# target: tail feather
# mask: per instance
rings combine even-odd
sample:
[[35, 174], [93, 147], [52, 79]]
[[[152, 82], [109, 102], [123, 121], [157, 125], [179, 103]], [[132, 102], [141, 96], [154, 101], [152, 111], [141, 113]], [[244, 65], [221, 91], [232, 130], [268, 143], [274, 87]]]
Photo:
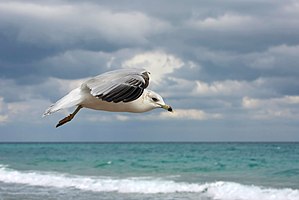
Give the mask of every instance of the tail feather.
[[79, 88], [77, 88], [73, 90], [68, 94], [59, 100], [54, 104], [53, 104], [47, 109], [43, 115], [44, 116], [46, 116], [56, 112], [60, 110], [72, 107], [80, 104], [82, 101], [81, 89]]

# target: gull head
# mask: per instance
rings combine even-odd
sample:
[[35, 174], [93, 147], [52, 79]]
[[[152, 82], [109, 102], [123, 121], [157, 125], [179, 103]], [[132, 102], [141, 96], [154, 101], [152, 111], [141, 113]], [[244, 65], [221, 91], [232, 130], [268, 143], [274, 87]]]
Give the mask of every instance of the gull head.
[[153, 109], [154, 108], [162, 108], [170, 112], [174, 112], [173, 111], [172, 107], [166, 104], [165, 103], [163, 99], [160, 95], [155, 92], [148, 90], [147, 89], [146, 99], [147, 103], [151, 105]]

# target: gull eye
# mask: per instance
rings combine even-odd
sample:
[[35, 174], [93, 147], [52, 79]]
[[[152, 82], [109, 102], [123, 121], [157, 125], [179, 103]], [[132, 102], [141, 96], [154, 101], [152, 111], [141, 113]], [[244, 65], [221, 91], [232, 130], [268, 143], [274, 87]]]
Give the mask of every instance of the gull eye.
[[155, 102], [159, 101], [158, 100], [158, 99], [154, 97], [151, 99]]

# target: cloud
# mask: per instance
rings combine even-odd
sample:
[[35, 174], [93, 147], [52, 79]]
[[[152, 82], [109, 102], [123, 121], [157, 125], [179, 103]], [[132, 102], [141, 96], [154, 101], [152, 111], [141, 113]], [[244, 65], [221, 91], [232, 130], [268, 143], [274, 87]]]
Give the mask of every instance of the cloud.
[[297, 105], [299, 104], [299, 96], [286, 96], [274, 98], [263, 99], [251, 98], [246, 96], [242, 100], [242, 106], [249, 111], [251, 111], [250, 113], [253, 119], [267, 119], [280, 118], [285, 119], [283, 118], [292, 119], [298, 119], [299, 115], [299, 110]]
[[271, 106], [276, 105], [286, 105], [299, 104], [299, 96], [286, 96], [282, 97], [266, 99], [257, 99], [246, 97], [243, 98], [243, 103], [242, 103], [244, 107], [249, 109], [256, 108], [264, 107], [267, 105]]
[[[112, 43], [123, 43], [130, 44], [143, 43], [147, 41], [146, 37], [152, 34], [158, 33], [169, 28], [167, 22], [147, 16], [143, 13], [135, 11], [115, 11], [96, 5], [88, 3], [68, 4], [57, 5], [53, 4], [48, 4], [17, 2], [1, 2], [0, 7], [2, 24], [9, 24], [13, 25], [20, 30], [17, 39], [23, 42], [37, 44], [41, 42], [59, 45], [63, 44], [68, 45], [77, 43], [81, 41], [89, 42], [96, 41], [100, 37]], [[24, 23], [29, 20], [31, 24]]]
[[173, 113], [171, 113], [164, 111], [160, 111], [157, 115], [156, 111], [155, 114], [151, 113], [147, 113], [142, 115], [137, 116], [136, 114], [113, 114], [105, 116], [99, 116], [91, 115], [86, 117], [87, 120], [95, 122], [96, 121], [106, 121], [104, 122], [113, 121], [151, 121], [172, 120], [201, 120], [199, 121], [205, 120], [209, 120], [222, 119], [223, 115], [219, 113], [208, 113], [202, 110], [198, 109], [175, 109]]
[[5, 102], [3, 97], [0, 97], [0, 124], [5, 124], [19, 122], [24, 122], [28, 123], [29, 120], [32, 123], [41, 123], [41, 117], [42, 111], [41, 113], [41, 108], [45, 108], [45, 106], [50, 103], [49, 102], [44, 100], [33, 99], [21, 101], [13, 102]]
[[214, 80], [224, 81], [225, 80], [251, 81], [255, 79], [266, 78], [280, 78], [287, 77], [291, 78], [299, 74], [299, 67], [298, 69], [299, 62], [297, 58], [299, 51], [298, 45], [289, 45], [284, 44], [280, 45], [274, 45], [262, 51], [248, 52], [235, 52], [215, 50], [199, 47], [194, 50], [194, 54], [196, 54], [197, 60], [201, 65], [201, 69], [197, 76], [210, 82]]
[[[79, 116], [83, 122], [80, 127], [98, 126], [98, 121], [103, 121], [108, 130], [114, 133], [121, 133], [126, 130], [118, 129], [113, 122], [123, 125], [130, 123], [138, 128], [141, 120], [154, 124], [157, 130], [166, 130], [165, 124], [170, 124], [175, 130], [178, 123], [189, 125], [196, 128], [199, 122], [204, 126], [207, 133], [216, 128], [213, 122], [217, 121], [218, 136], [219, 140], [223, 139], [221, 135], [226, 130], [228, 136], [232, 128], [231, 124], [236, 120], [242, 124], [249, 124], [253, 132], [260, 133], [264, 125], [260, 121], [266, 120], [270, 131], [283, 130], [287, 123], [287, 131], [291, 133], [298, 131], [298, 124], [292, 122], [299, 119], [297, 98], [299, 94], [299, 63], [298, 59], [299, 49], [299, 21], [298, 2], [289, 0], [283, 2], [275, 1], [231, 1], [227, 2], [171, 1], [141, 3], [137, 1], [130, 2], [125, 0], [116, 2], [87, 0], [65, 1], [39, 1], [33, 0], [23, 1], [0, 1], [0, 114], [1, 132], [13, 132], [12, 124], [15, 119], [19, 123], [20, 129], [25, 126], [33, 130], [58, 120], [68, 111], [46, 119], [40, 119], [41, 115], [48, 106], [79, 85], [86, 78], [94, 76], [110, 70], [133, 67], [142, 67], [151, 71], [151, 87], [162, 96], [167, 103], [173, 106], [175, 114], [159, 110], [139, 115], [120, 113], [95, 112], [84, 109]], [[75, 123], [69, 126], [72, 133], [77, 131]], [[44, 132], [53, 133], [50, 128]], [[165, 132], [165, 137], [173, 138]], [[19, 138], [17, 134], [10, 137]], [[98, 133], [97, 138], [103, 137]]]
[[250, 16], [244, 16], [236, 14], [228, 13], [223, 14], [223, 15], [215, 17], [208, 17], [204, 19], [192, 19], [187, 23], [191, 26], [196, 28], [201, 29], [224, 31], [245, 31], [254, 24], [257, 22]]
[[245, 91], [252, 90], [252, 86], [247, 82], [245, 81], [228, 80], [224, 81], [219, 81], [213, 82], [210, 84], [200, 81], [196, 81], [196, 87], [194, 91], [195, 94], [204, 95], [225, 95], [240, 94], [240, 92]]
[[46, 76], [51, 76], [60, 78], [65, 79], [74, 79], [83, 78], [89, 76], [94, 76], [101, 73], [101, 72], [105, 71], [107, 65], [112, 56], [110, 53], [106, 53], [101, 51], [96, 51], [82, 50], [76, 49], [78, 50], [68, 50], [62, 53], [52, 56], [50, 56], [36, 63], [37, 66], [39, 66], [41, 72]]
[[[95, 65], [87, 60], [79, 60], [92, 55], [84, 55], [83, 51], [89, 52], [93, 51], [98, 52], [113, 52], [121, 49], [137, 47], [149, 45], [149, 38], [170, 30], [171, 26], [167, 21], [153, 17], [139, 11], [129, 10], [112, 9], [108, 7], [104, 7], [90, 2], [65, 3], [57, 2], [42, 2], [0, 1], [0, 68], [1, 72], [5, 77], [14, 78], [21, 78], [30, 76], [34, 80], [41, 76], [48, 76], [50, 75], [62, 78], [82, 78], [78, 76], [82, 71], [87, 76], [94, 73], [102, 72], [103, 70], [96, 71], [94, 67]], [[109, 58], [99, 57], [98, 67]], [[62, 65], [71, 63], [70, 57], [76, 54], [77, 56], [72, 65]], [[58, 60], [62, 60], [62, 63], [57, 63]], [[80, 64], [81, 68], [75, 67]], [[86, 73], [92, 68], [89, 74]]]
[[151, 79], [154, 84], [158, 84], [162, 81], [165, 76], [172, 73], [176, 70], [180, 68], [184, 65], [184, 62], [179, 58], [178, 58], [173, 55], [160, 51], [155, 51], [151, 52], [147, 52], [135, 55], [133, 58], [127, 60], [122, 63], [122, 67], [127, 68], [125, 67], [132, 68], [144, 68], [151, 72]]
[[6, 115], [0, 115], [0, 124], [3, 123], [7, 122], [8, 118], [8, 116]]
[[222, 118], [222, 114], [216, 113], [217, 114], [207, 113], [205, 111], [197, 109], [174, 109], [176, 110], [172, 113], [168, 113], [162, 112], [158, 118], [161, 119], [167, 120], [171, 119], [188, 120], [207, 120], [216, 119], [220, 119]]
[[268, 79], [260, 78], [257, 79], [252, 81], [238, 80], [233, 80], [215, 81], [208, 83], [205, 82], [200, 80], [196, 80], [194, 89], [192, 90], [192, 94], [198, 96], [212, 96], [210, 97], [218, 96], [227, 97], [225, 96], [237, 97], [241, 97], [245, 95], [257, 95], [255, 96], [273, 94], [273, 90], [272, 86], [268, 83]]
[[[291, 45], [281, 44], [283, 45], [273, 46], [269, 47], [266, 51], [258, 53], [255, 53], [248, 56], [256, 57], [256, 60], [254, 60], [251, 66], [255, 67], [259, 67], [263, 68], [263, 65], [261, 64], [268, 64], [268, 63], [273, 67], [277, 66], [278, 63], [279, 65], [278, 61], [285, 60], [289, 59], [294, 60], [295, 56], [298, 54], [299, 50], [299, 46], [297, 45]], [[269, 60], [272, 62], [263, 62], [263, 60]], [[259, 60], [262, 60], [262, 62], [259, 62]]]
[[4, 98], [2, 97], [0, 97], [0, 124], [3, 123], [7, 122], [8, 118], [8, 116], [5, 111], [7, 109], [5, 104], [4, 102]]
[[259, 106], [260, 102], [258, 99], [253, 99], [248, 97], [244, 97], [242, 101], [242, 103], [243, 107], [248, 109], [253, 108], [255, 108]]
[[283, 76], [288, 75], [299, 74], [299, 67], [298, 69], [299, 62], [298, 58], [299, 50], [299, 45], [291, 45], [281, 44], [283, 45], [274, 46], [261, 53], [255, 53], [248, 55], [248, 60], [250, 59], [249, 65], [250, 67], [262, 70], [267, 70], [269, 74], [273, 74]]
[[80, 86], [84, 81], [88, 79], [89, 78], [78, 79], [74, 79], [70, 80], [66, 79], [53, 78], [49, 78], [48, 81], [50, 83], [55, 83], [59, 86], [56, 89], [57, 92], [61, 94], [65, 94], [78, 87], [80, 87]]
[[284, 12], [289, 14], [292, 15], [298, 16], [299, 7], [299, 3], [295, 1], [293, 1], [289, 4], [287, 4], [283, 6], [283, 10]]

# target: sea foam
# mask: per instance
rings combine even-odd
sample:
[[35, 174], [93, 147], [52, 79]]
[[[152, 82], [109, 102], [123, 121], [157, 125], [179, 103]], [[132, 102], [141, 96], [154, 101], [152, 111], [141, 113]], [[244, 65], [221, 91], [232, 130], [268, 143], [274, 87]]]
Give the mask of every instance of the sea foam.
[[269, 200], [299, 200], [299, 190], [286, 188], [282, 189], [266, 188], [252, 185], [252, 186], [231, 182], [221, 182], [221, 181], [210, 183], [205, 183], [201, 184], [197, 183], [175, 182], [175, 181], [150, 177], [115, 178], [109, 177], [79, 176], [67, 174], [49, 172], [33, 171], [22, 171], [14, 170], [0, 164], [0, 182], [19, 184], [23, 184], [33, 186], [80, 189], [85, 191], [102, 192], [133, 193], [149, 194], [170, 193], [178, 193], [182, 192], [187, 193], [200, 193], [197, 195], [222, 200], [231, 200], [235, 199], [244, 200], [258, 199]]

